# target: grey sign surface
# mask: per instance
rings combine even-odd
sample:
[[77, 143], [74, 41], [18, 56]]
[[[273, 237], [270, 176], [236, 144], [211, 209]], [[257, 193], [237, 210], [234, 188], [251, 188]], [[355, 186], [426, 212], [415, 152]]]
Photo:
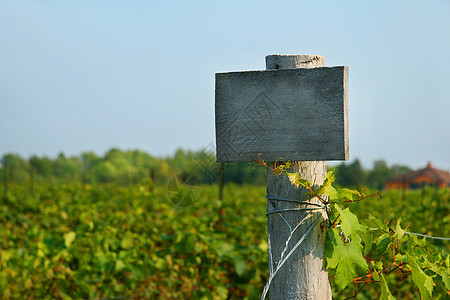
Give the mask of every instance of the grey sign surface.
[[297, 69], [220, 73], [216, 73], [215, 101], [217, 162], [247, 162], [257, 159], [259, 153], [264, 161], [277, 161], [348, 160], [348, 124], [347, 113], [348, 66], [305, 69]]

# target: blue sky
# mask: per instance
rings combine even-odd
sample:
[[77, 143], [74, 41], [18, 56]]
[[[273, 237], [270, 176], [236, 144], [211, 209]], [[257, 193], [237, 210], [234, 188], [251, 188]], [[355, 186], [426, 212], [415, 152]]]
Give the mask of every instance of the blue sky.
[[60, 152], [70, 155], [77, 155], [84, 151], [94, 151], [101, 154], [113, 147], [124, 149], [138, 149], [160, 156], [172, 154], [179, 147], [196, 150], [206, 147], [214, 140], [214, 73], [219, 72], [265, 69], [265, 56], [271, 54], [316, 54], [325, 56], [327, 66], [347, 65], [350, 71], [349, 87], [350, 159], [359, 158], [367, 168], [377, 159], [384, 159], [390, 164], [404, 164], [414, 167], [423, 167], [429, 160], [442, 169], [450, 169], [450, 1], [343, 1], [66, 1], [38, 1], [0, 0], [0, 155], [11, 152], [27, 157], [34, 154], [54, 157]]

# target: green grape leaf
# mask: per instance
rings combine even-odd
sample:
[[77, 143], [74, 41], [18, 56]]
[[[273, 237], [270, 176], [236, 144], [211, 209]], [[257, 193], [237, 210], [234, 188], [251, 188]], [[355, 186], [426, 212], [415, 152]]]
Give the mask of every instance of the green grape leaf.
[[64, 243], [67, 249], [68, 248], [69, 248], [75, 239], [76, 237], [76, 233], [72, 231], [70, 232], [69, 232], [65, 234], [64, 235]]
[[402, 253], [397, 253], [395, 256], [396, 262], [397, 260], [397, 263], [401, 262], [404, 263], [405, 261], [405, 255], [400, 254]]
[[391, 242], [392, 242], [390, 237], [389, 234], [385, 233], [384, 233], [377, 239], [376, 244], [376, 250], [380, 252], [380, 253], [384, 253], [388, 247]]
[[[425, 256], [422, 256], [422, 258], [426, 264], [426, 266], [441, 277], [444, 284], [447, 289], [450, 290], [450, 271], [448, 267], [442, 266], [442, 262], [439, 262], [441, 258], [440, 254], [438, 257], [440, 258], [435, 264], [431, 263]], [[449, 258], [447, 255], [447, 259]]]
[[234, 265], [236, 274], [240, 276], [242, 276], [247, 266], [247, 265], [244, 259], [239, 255], [235, 253], [232, 258]]
[[133, 244], [133, 240], [131, 235], [129, 234], [125, 234], [120, 243], [120, 246], [124, 249], [128, 249], [132, 248]]
[[335, 179], [335, 177], [332, 171], [330, 171], [327, 173], [327, 177], [325, 178], [324, 182], [319, 188], [315, 190], [315, 193], [320, 196], [321, 195], [328, 195], [330, 199], [335, 199], [337, 198], [337, 194], [336, 190], [332, 185]]
[[389, 234], [389, 230], [386, 224], [385, 224], [375, 217], [373, 215], [369, 214], [369, 216], [368, 223], [366, 220], [367, 225], [371, 228], [374, 228], [371, 231], [374, 237], [379, 237], [384, 234]]
[[359, 235], [359, 234], [363, 234], [367, 229], [367, 227], [359, 223], [358, 220], [357, 216], [355, 215], [347, 208], [343, 210], [338, 206], [340, 205], [335, 204], [334, 207], [339, 214], [340, 214], [341, 226], [342, 231], [345, 235], [347, 237], [351, 237], [353, 238]]
[[67, 294], [62, 291], [58, 290], [60, 299], [66, 300], [70, 300], [73, 298], [71, 297]]
[[386, 225], [381, 222], [383, 221], [381, 221], [375, 217], [373, 215], [369, 214], [369, 220], [372, 226], [375, 226], [376, 228], [386, 230]]
[[283, 165], [282, 165], [277, 168], [273, 170], [274, 174], [274, 175], [278, 175], [282, 174], [282, 173], [284, 170], [285, 169]]
[[247, 266], [246, 262], [242, 256], [235, 250], [232, 244], [226, 242], [220, 241], [213, 243], [213, 246], [216, 250], [217, 254], [221, 257], [227, 257], [232, 260], [233, 266], [234, 264], [236, 274], [240, 276], [243, 274]]
[[344, 243], [340, 235], [340, 229], [332, 229], [328, 231], [328, 237], [326, 241], [325, 256], [327, 259], [327, 267], [336, 270], [335, 282], [338, 290], [344, 289], [348, 284], [352, 283], [354, 278], [361, 274], [363, 274], [368, 271], [368, 266], [366, 261], [362, 255], [362, 246], [360, 240], [356, 238], [347, 243]]
[[229, 291], [226, 287], [219, 285], [218, 286], [216, 285], [215, 291], [215, 295], [218, 296], [213, 298], [223, 299], [227, 299], [228, 297]]
[[337, 190], [337, 198], [341, 201], [345, 201], [349, 200], [350, 201], [355, 200], [355, 198], [358, 198], [361, 194], [356, 190], [351, 190], [347, 188], [342, 188]]
[[307, 187], [313, 186], [311, 185], [313, 184], [309, 181], [305, 179], [301, 179], [301, 177], [298, 181], [299, 187], [300, 185], [306, 188]]
[[300, 178], [300, 176], [298, 172], [291, 173], [287, 172], [287, 175], [292, 185], [295, 185], [298, 189], [299, 185], [299, 182], [298, 182]]
[[381, 288], [381, 291], [380, 300], [395, 300], [395, 298], [391, 293], [386, 281], [382, 273], [378, 274], [375, 270], [373, 278], [376, 282], [377, 280]]
[[402, 239], [405, 234], [406, 230], [402, 229], [400, 225], [402, 218], [400, 218], [396, 223], [395, 234], [393, 236], [393, 240], [398, 239]]
[[115, 264], [115, 268], [114, 268], [116, 272], [119, 272], [126, 268], [126, 267], [125, 263], [121, 260], [116, 260]]
[[442, 278], [442, 280], [445, 286], [449, 291], [450, 289], [450, 274], [447, 270], [447, 272], [443, 273]]
[[373, 245], [374, 240], [373, 239], [373, 235], [371, 231], [369, 230], [368, 230], [364, 233], [363, 237], [363, 241], [364, 245], [363, 253], [366, 254], [370, 251]]
[[412, 256], [408, 254], [407, 257], [407, 261], [412, 270], [412, 278], [414, 283], [420, 290], [421, 295], [423, 300], [427, 299], [431, 299], [433, 288], [433, 281], [431, 277], [425, 274], [425, 273], [420, 267], [416, 261]]
[[[382, 270], [383, 268], [383, 262], [381, 261], [371, 261], [371, 265], [375, 267], [377, 271], [378, 270]], [[374, 274], [374, 276], [378, 276], [378, 274]], [[375, 279], [378, 280], [380, 279]]]
[[305, 179], [300, 178], [300, 174], [297, 172], [289, 173], [291, 172], [286, 172], [287, 175], [292, 185], [295, 185], [297, 188], [301, 186], [304, 187], [308, 187], [312, 185], [313, 184], [309, 181]]

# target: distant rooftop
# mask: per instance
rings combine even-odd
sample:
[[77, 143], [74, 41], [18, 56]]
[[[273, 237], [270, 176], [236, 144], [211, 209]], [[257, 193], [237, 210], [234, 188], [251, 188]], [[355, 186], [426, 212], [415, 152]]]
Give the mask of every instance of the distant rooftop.
[[428, 167], [419, 170], [402, 175], [389, 179], [386, 183], [386, 188], [395, 187], [399, 188], [402, 187], [407, 188], [414, 184], [426, 183], [427, 184], [436, 184], [440, 187], [450, 186], [450, 173], [434, 168], [431, 162], [426, 166]]

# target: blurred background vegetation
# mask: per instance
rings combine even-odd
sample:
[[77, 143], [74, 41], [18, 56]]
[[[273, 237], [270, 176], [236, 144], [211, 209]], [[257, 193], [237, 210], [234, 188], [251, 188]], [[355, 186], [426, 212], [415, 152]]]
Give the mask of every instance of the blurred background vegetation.
[[[127, 185], [139, 183], [145, 180], [155, 184], [165, 183], [176, 175], [182, 180], [195, 184], [211, 183], [216, 181], [219, 168], [213, 152], [203, 150], [195, 151], [178, 149], [173, 156], [161, 157], [156, 157], [139, 150], [123, 151], [113, 147], [102, 156], [92, 152], [85, 152], [78, 156], [67, 156], [61, 153], [55, 158], [34, 155], [27, 159], [13, 153], [9, 153], [3, 156], [1, 160], [0, 178], [3, 183], [30, 184], [51, 183], [51, 184], [80, 182], [82, 184], [90, 184], [115, 183], [121, 185]], [[348, 163], [342, 163], [328, 168], [335, 169], [337, 184], [341, 186], [352, 187], [364, 186], [376, 189], [382, 189], [386, 179], [412, 171], [409, 167], [400, 165], [388, 166], [384, 160], [375, 161], [371, 169], [364, 169], [358, 159]], [[253, 168], [254, 163], [235, 163], [224, 165], [225, 174], [224, 179], [225, 183], [231, 182], [241, 184], [266, 185], [266, 170], [262, 167]]]
[[[61, 153], [56, 158], [34, 156], [27, 158], [12, 153], [1, 156], [0, 181], [0, 231], [0, 283], [1, 299], [139, 299], [259, 299], [268, 275], [266, 216], [267, 201], [265, 197], [267, 169], [250, 163], [218, 165], [213, 151], [192, 151], [180, 149], [172, 156], [156, 157], [142, 151], [111, 149], [102, 156], [89, 152], [70, 157]], [[385, 190], [381, 199], [373, 197], [348, 205], [361, 221], [370, 214], [381, 220], [401, 220], [402, 227], [411, 231], [435, 236], [448, 237], [450, 228], [449, 200], [450, 189], [440, 189], [426, 186], [420, 190]], [[335, 169], [337, 185], [357, 188], [368, 187], [368, 195], [382, 188], [387, 179], [411, 171], [407, 166], [388, 166], [384, 160], [375, 161], [371, 169], [365, 169], [357, 159], [351, 162], [343, 163], [327, 168]], [[395, 274], [387, 279], [391, 291], [397, 299], [419, 298], [411, 279], [403, 281], [402, 274]], [[377, 284], [365, 286], [358, 299], [379, 299], [380, 291]], [[422, 240], [423, 248], [448, 251], [449, 245], [444, 240]], [[341, 299], [353, 296], [355, 292], [351, 285], [343, 291], [334, 293], [334, 297]], [[432, 299], [447, 299], [448, 292], [436, 286]], [[226, 187], [222, 194], [218, 176], [221, 169]], [[408, 236], [402, 244], [420, 241], [417, 236]], [[334, 279], [329, 280], [334, 290]]]

